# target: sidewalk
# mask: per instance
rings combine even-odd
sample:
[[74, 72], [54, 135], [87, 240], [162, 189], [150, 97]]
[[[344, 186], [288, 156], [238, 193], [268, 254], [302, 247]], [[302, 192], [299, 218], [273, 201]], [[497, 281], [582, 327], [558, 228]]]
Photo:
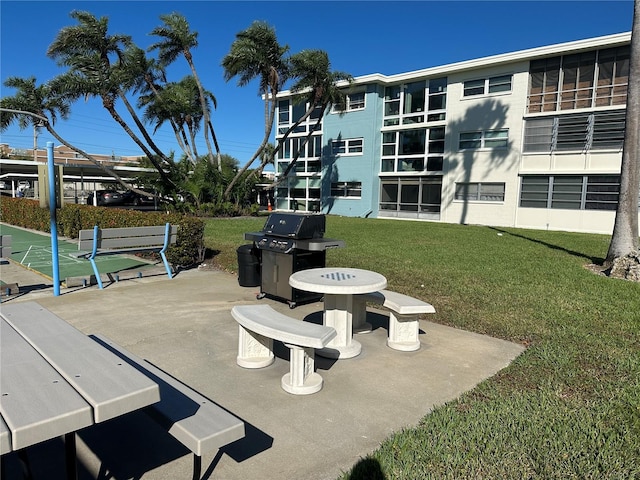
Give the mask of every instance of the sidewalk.
[[[236, 276], [217, 270], [197, 269], [180, 272], [172, 281], [162, 274], [128, 280], [98, 288], [62, 288], [60, 296], [54, 297], [50, 281], [17, 265], [0, 266], [4, 282], [18, 281], [21, 295], [5, 301], [36, 301], [87, 334], [101, 333], [173, 375], [247, 422], [247, 437], [226, 448], [222, 454], [203, 456], [204, 478], [231, 480], [266, 479], [333, 480], [377, 447], [390, 433], [415, 425], [436, 406], [448, 402], [508, 365], [524, 349], [519, 345], [421, 320], [421, 349], [416, 352], [399, 352], [386, 347], [386, 314], [373, 312], [369, 317], [375, 331], [357, 336], [363, 348], [358, 358], [335, 361], [316, 357], [316, 367], [324, 379], [324, 389], [310, 396], [288, 395], [280, 386], [280, 379], [288, 370], [288, 362], [280, 357], [266, 369], [248, 370], [236, 366], [238, 326], [229, 313], [233, 305], [265, 302], [283, 313], [301, 319], [321, 315], [322, 303], [315, 303], [290, 310], [286, 304], [267, 299], [255, 300], [260, 287], [239, 287]], [[192, 455], [139, 411], [134, 414], [83, 430], [78, 437], [79, 478], [166, 480], [191, 478]], [[61, 442], [53, 441], [30, 448], [28, 455], [36, 478], [55, 480], [64, 478], [64, 456]], [[6, 480], [20, 478], [18, 460], [9, 455]]]

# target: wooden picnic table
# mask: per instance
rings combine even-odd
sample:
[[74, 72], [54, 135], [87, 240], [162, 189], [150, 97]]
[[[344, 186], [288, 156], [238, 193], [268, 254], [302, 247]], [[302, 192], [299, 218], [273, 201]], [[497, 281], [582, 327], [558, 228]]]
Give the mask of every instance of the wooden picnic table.
[[75, 455], [75, 432], [96, 423], [103, 422], [160, 401], [159, 388], [157, 384], [109, 350], [34, 301], [3, 305], [0, 318], [0, 455], [15, 451], [64, 435], [67, 460], [67, 471], [69, 479], [75, 479], [77, 475]]

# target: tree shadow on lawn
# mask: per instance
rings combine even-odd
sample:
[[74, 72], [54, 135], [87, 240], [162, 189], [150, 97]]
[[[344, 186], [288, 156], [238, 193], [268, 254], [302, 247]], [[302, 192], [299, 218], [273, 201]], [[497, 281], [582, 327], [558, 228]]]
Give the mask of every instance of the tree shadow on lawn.
[[583, 253], [568, 249], [534, 238], [528, 237], [524, 235], [506, 231], [496, 227], [487, 227], [490, 229], [498, 232], [533, 242], [544, 246], [554, 250], [558, 250], [569, 254], [573, 256], [587, 260], [591, 263], [597, 265], [602, 265], [605, 259], [602, 257], [591, 257]]

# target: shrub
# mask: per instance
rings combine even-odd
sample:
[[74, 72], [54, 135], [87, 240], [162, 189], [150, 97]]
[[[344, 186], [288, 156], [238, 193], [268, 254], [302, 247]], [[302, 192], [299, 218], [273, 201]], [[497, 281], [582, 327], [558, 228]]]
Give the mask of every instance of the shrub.
[[50, 223], [50, 214], [48, 209], [40, 207], [39, 201], [35, 200], [20, 198], [2, 197], [0, 208], [0, 221], [13, 225], [45, 232], [50, 233], [51, 228]]
[[[78, 238], [80, 230], [93, 228], [94, 225], [105, 228], [163, 225], [168, 222], [179, 226], [176, 244], [171, 246], [167, 252], [167, 258], [174, 266], [190, 267], [202, 261], [204, 254], [204, 223], [201, 219], [177, 213], [159, 212], [144, 212], [106, 207], [98, 207], [74, 204], [68, 204], [56, 210], [56, 223], [59, 234], [69, 238]], [[7, 197], [2, 199], [0, 211], [0, 221], [13, 225], [40, 231], [50, 233], [50, 216], [49, 209], [40, 207], [39, 201]]]

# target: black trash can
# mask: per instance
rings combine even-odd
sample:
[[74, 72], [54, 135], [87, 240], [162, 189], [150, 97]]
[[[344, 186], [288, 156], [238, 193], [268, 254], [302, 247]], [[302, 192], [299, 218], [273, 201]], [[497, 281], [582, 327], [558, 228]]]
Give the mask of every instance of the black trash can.
[[252, 244], [245, 244], [237, 248], [238, 266], [238, 279], [240, 286], [249, 287], [261, 286], [261, 278], [259, 250], [255, 248]]

